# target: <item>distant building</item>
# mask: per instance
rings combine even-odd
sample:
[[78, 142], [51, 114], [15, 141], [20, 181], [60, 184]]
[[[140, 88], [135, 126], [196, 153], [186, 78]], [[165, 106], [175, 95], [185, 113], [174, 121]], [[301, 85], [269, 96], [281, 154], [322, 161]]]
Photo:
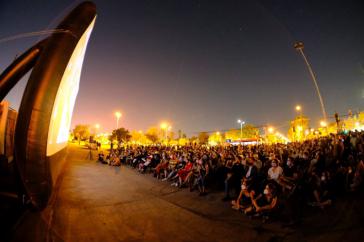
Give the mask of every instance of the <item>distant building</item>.
[[9, 107], [9, 102], [7, 101], [2, 101], [0, 104], [0, 155], [5, 155], [10, 163], [13, 159], [14, 149], [14, 140], [15, 128], [17, 116], [18, 112], [13, 109]]

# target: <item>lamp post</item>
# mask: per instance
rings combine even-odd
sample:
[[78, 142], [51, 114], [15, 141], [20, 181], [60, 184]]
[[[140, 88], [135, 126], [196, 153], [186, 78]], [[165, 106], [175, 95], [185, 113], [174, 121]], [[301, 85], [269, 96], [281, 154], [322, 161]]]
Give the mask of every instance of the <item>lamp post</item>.
[[122, 113], [118, 111], [114, 113], [116, 117], [116, 129], [118, 129], [119, 125], [118, 127], [120, 117], [122, 116]]
[[165, 122], [163, 122], [160, 124], [160, 128], [163, 130], [164, 134], [164, 139], [167, 140], [167, 130], [171, 129], [171, 125], [170, 127], [169, 124]]
[[[299, 113], [300, 125], [303, 129], [304, 124], [303, 126], [303, 122], [302, 107], [300, 105], [296, 105], [295, 109], [297, 109], [295, 110]], [[303, 136], [303, 132], [302, 130], [302, 134], [298, 134], [301, 136], [299, 137]], [[299, 128], [298, 130], [301, 132]]]
[[325, 120], [321, 120], [323, 121], [320, 121], [320, 125], [323, 129], [324, 133], [325, 131], [324, 135], [328, 134], [327, 133], [327, 124]]
[[95, 135], [97, 135], [100, 128], [100, 124], [96, 123], [95, 126]]
[[242, 140], [242, 127], [245, 123], [245, 122], [239, 119], [238, 118], [237, 123], [241, 124], [240, 125], [240, 144]]
[[219, 144], [221, 143], [221, 139], [220, 132], [219, 131], [216, 132], [216, 136], [217, 140], [216, 138], [217, 144]]
[[303, 51], [304, 47], [304, 46], [303, 42], [297, 42], [294, 44], [294, 48], [301, 53], [302, 56], [304, 60], [309, 71], [313, 81], [320, 101], [323, 117], [325, 121], [327, 120], [327, 116], [324, 104], [323, 99], [320, 92], [317, 82], [316, 77], [312, 69], [310, 64]]
[[[171, 135], [170, 131], [171, 133], [172, 126], [168, 126], [167, 132], [168, 131]], [[166, 131], [166, 139], [168, 143], [168, 134]]]
[[265, 136], [266, 134], [266, 142], [268, 143], [272, 143], [270, 140], [271, 137], [272, 139], [272, 135], [274, 131], [274, 127], [270, 126], [269, 126], [264, 130], [268, 131], [268, 135], [266, 132]]
[[296, 105], [295, 110], [296, 108], [297, 113], [298, 111], [301, 117], [302, 115], [302, 107], [300, 105]]

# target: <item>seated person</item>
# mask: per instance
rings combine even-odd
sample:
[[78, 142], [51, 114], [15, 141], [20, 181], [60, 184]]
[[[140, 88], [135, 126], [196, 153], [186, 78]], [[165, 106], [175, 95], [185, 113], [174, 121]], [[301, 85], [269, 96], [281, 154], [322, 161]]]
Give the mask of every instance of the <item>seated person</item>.
[[121, 165], [120, 158], [118, 156], [114, 156], [112, 160], [111, 161], [110, 165], [115, 166], [120, 166]]
[[231, 201], [232, 208], [238, 210], [243, 209], [250, 205], [251, 205], [251, 195], [252, 193], [255, 194], [255, 192], [252, 188], [252, 186], [248, 186], [247, 179], [243, 178], [242, 181], [241, 186], [241, 190], [239, 195], [237, 199]]
[[294, 164], [294, 162], [293, 158], [288, 157], [286, 164], [286, 165], [283, 170], [283, 173], [280, 177], [279, 175], [278, 181], [277, 179], [278, 184], [282, 186], [283, 191], [286, 189], [291, 190], [293, 189], [295, 185], [295, 181], [297, 180], [297, 170]]
[[254, 197], [255, 193], [251, 193], [251, 201], [252, 205], [245, 209], [244, 212], [245, 214], [254, 215], [259, 215], [267, 216], [273, 212], [277, 207], [278, 203], [278, 200], [275, 187], [272, 183], [266, 185], [263, 194], [258, 195], [255, 199]]
[[105, 162], [103, 151], [101, 151], [98, 155], [98, 161], [104, 164], [106, 164], [106, 160]]
[[268, 171], [268, 177], [267, 175], [268, 180], [272, 180], [278, 182], [279, 177], [283, 175], [283, 170], [278, 164], [278, 160], [274, 159], [271, 163], [271, 166]]
[[105, 162], [102, 163], [104, 164], [110, 164], [111, 155], [109, 153], [106, 157]]
[[162, 179], [162, 181], [166, 181], [171, 179], [175, 177], [177, 173], [177, 171], [183, 167], [183, 163], [179, 161], [179, 160], [174, 157], [173, 156], [169, 162], [169, 163], [167, 171], [168, 175], [166, 177]]
[[177, 174], [178, 180], [178, 184], [177, 182], [176, 186], [182, 186], [186, 180], [187, 177], [191, 171], [192, 170], [193, 164], [192, 160], [189, 160], [187, 164], [186, 163], [185, 167], [179, 170], [178, 170]]
[[316, 207], [316, 206], [322, 208], [320, 209], [324, 209], [325, 206], [331, 205], [332, 201], [330, 198], [329, 187], [329, 176], [328, 172], [322, 172], [321, 177], [318, 176], [317, 171], [318, 170], [313, 170], [311, 173], [311, 178], [310, 176], [309, 182], [311, 189], [311, 190], [313, 197], [313, 202], [310, 203], [310, 205]]
[[142, 162], [139, 163], [139, 167], [138, 168], [139, 172], [145, 172], [146, 168], [152, 163], [152, 158], [154, 158], [150, 155], [149, 157], [148, 155], [146, 159], [142, 159]]
[[246, 179], [247, 184], [249, 187], [255, 185], [256, 182], [258, 177], [258, 169], [255, 164], [255, 159], [253, 158], [248, 158], [247, 160], [245, 172], [244, 177], [244, 179]]
[[361, 185], [363, 184], [364, 176], [364, 155], [360, 155], [359, 158], [359, 163], [357, 164], [353, 179], [351, 186], [350, 184], [350, 188], [353, 192], [354, 191], [358, 190]]
[[186, 183], [190, 184], [189, 185], [189, 191], [190, 189], [191, 193], [198, 184], [198, 178], [200, 174], [199, 173], [199, 167], [198, 160], [196, 163], [195, 161], [191, 170], [186, 179]]
[[161, 162], [157, 165], [155, 169], [155, 173], [154, 173], [158, 180], [160, 178], [161, 174], [161, 172], [163, 172], [165, 179], [167, 176], [168, 168], [169, 164], [169, 160], [170, 159], [166, 158], [161, 161], [163, 162]]
[[228, 160], [225, 165], [227, 173], [226, 174], [226, 178], [224, 182], [225, 188], [225, 197], [221, 200], [226, 201], [231, 200], [230, 195], [230, 193], [231, 187], [235, 188], [236, 192], [235, 190], [236, 196], [239, 191], [240, 182], [244, 173], [244, 168], [242, 164], [242, 158], [239, 156], [235, 156], [231, 157], [231, 160]]

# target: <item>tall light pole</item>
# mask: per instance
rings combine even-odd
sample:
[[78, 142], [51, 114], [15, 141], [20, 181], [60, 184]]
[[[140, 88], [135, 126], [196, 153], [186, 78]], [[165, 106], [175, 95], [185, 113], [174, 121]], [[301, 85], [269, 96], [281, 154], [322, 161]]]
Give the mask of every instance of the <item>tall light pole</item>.
[[[172, 126], [168, 126], [167, 132], [168, 130], [169, 134], [170, 135], [171, 135], [171, 132]], [[168, 141], [168, 135], [166, 131], [166, 140]], [[169, 139], [170, 138], [172, 137], [169, 137]]]
[[119, 125], [119, 120], [122, 115], [122, 113], [118, 111], [114, 113], [116, 117], [116, 128], [117, 130], [119, 126], [118, 123]]
[[163, 130], [164, 134], [164, 139], [167, 140], [167, 130], [172, 127], [166, 122], [162, 122], [160, 125], [160, 128]]
[[298, 111], [301, 117], [302, 115], [302, 107], [300, 105], [296, 105], [295, 109], [297, 110], [295, 111]]
[[239, 119], [238, 118], [237, 123], [241, 124], [240, 125], [240, 143], [242, 139], [242, 127], [245, 123], [245, 122]]
[[95, 125], [96, 135], [97, 135], [100, 128], [100, 124], [96, 123]]
[[296, 109], [297, 112], [299, 112], [300, 125], [303, 129], [303, 122], [302, 107], [300, 105], [296, 105], [295, 109]]
[[316, 88], [317, 94], [319, 98], [321, 106], [321, 108], [324, 120], [326, 121], [327, 120], [327, 116], [324, 104], [323, 99], [320, 92], [315, 75], [308, 60], [303, 52], [304, 46], [303, 42], [297, 42], [294, 44], [294, 48], [301, 53], [302, 56], [310, 73], [311, 76]]

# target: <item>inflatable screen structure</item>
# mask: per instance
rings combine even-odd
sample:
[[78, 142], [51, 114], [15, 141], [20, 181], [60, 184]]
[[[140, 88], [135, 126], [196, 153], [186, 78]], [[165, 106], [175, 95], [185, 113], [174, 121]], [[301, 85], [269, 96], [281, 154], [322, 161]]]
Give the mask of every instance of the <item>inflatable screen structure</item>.
[[74, 106], [79, 87], [79, 82], [87, 44], [96, 20], [96, 6], [91, 2], [83, 2], [70, 12], [58, 26], [53, 34], [38, 43], [16, 59], [0, 76], [0, 95], [1, 101], [9, 91], [28, 71], [32, 69], [27, 85], [24, 92], [19, 110], [15, 132], [14, 145], [14, 154], [19, 176], [22, 182], [25, 193], [35, 207], [42, 209], [46, 207], [55, 184], [62, 168], [68, 139], [71, 119]]

